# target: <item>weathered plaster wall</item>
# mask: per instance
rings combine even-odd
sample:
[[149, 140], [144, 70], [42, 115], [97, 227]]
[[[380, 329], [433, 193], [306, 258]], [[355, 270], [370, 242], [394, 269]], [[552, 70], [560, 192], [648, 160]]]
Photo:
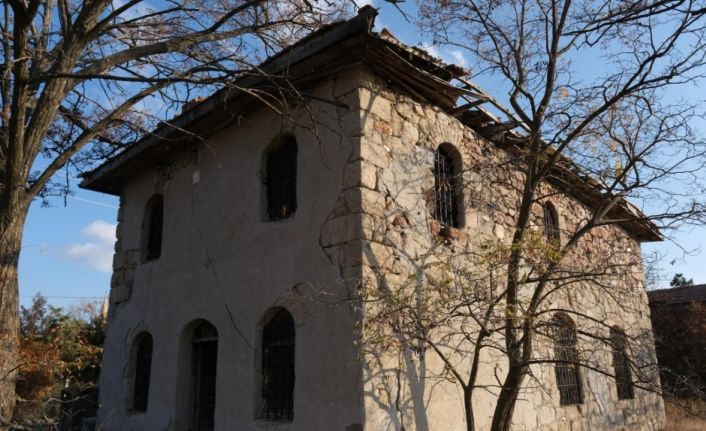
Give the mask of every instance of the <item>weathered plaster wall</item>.
[[[103, 430], [187, 430], [190, 356], [182, 339], [185, 328], [197, 319], [205, 319], [216, 327], [219, 334], [215, 423], [217, 430], [337, 430], [357, 431], [363, 420], [361, 383], [354, 342], [354, 313], [348, 303], [329, 304], [309, 300], [316, 289], [339, 291], [346, 288], [340, 281], [346, 257], [337, 250], [342, 247], [329, 227], [336, 224], [336, 231], [355, 231], [356, 218], [347, 218], [350, 211], [338, 201], [347, 183], [354, 182], [356, 175], [345, 168], [358, 141], [359, 111], [319, 102], [296, 111], [295, 120], [306, 127], [299, 127], [264, 109], [235, 120], [233, 124], [199, 144], [197, 150], [163, 163], [161, 167], [135, 176], [122, 191], [109, 323], [101, 379], [101, 406], [99, 418]], [[288, 308], [296, 322], [295, 416], [292, 423], [270, 423], [254, 419], [257, 410], [259, 347], [263, 315], [274, 306]], [[298, 143], [298, 207], [293, 218], [278, 222], [262, 221], [262, 156], [266, 146], [282, 132], [292, 132]], [[149, 331], [154, 338], [153, 363], [147, 413], [130, 412], [133, 371], [129, 367], [133, 340], [140, 331]], [[140, 250], [145, 204], [155, 192], [164, 195], [164, 228], [162, 252], [160, 259], [140, 264]], [[356, 106], [358, 77], [353, 70], [322, 83], [316, 94]], [[314, 124], [308, 113], [312, 112], [318, 124]]]
[[[360, 270], [364, 283], [382, 286], [381, 275], [391, 290], [415, 276], [415, 261], [437, 246], [435, 253], [445, 256], [477, 252], [484, 242], [509, 244], [519, 202], [518, 186], [522, 176], [510, 162], [511, 157], [438, 108], [422, 105], [390, 89], [371, 74], [360, 96], [363, 111], [360, 162], [361, 181], [359, 192], [365, 202], [363, 232], [369, 240], [363, 247], [363, 264]], [[544, 307], [573, 309], [585, 312], [590, 319], [574, 319], [578, 327], [595, 326], [591, 319], [624, 328], [630, 337], [644, 338], [639, 351], [632, 352], [641, 364], [652, 363], [654, 356], [639, 245], [617, 225], [597, 228], [582, 240], [568, 260], [567, 269], [585, 269], [604, 263], [613, 267], [605, 278], [608, 284], [603, 291], [584, 282], [551, 296]], [[427, 352], [422, 361], [418, 355], [401, 352], [400, 357], [367, 355], [366, 380], [366, 427], [376, 430], [465, 430], [462, 393], [459, 387], [443, 379], [443, 366], [434, 354]], [[531, 368], [538, 382], [527, 379], [516, 408], [514, 430], [657, 429], [664, 412], [661, 397], [637, 388], [635, 400], [617, 400], [613, 378], [583, 369], [582, 378], [585, 402], [581, 405], [560, 407], [553, 368], [550, 364]], [[430, 193], [434, 185], [433, 170], [434, 152], [441, 143], [453, 144], [462, 154], [464, 172], [463, 176], [464, 228], [450, 232], [454, 239], [439, 247], [439, 225], [431, 219]], [[563, 238], [571, 232], [590, 214], [584, 205], [544, 185], [541, 193], [549, 197], [559, 212]], [[474, 398], [478, 430], [487, 429], [495, 406], [495, 395], [479, 389]], [[495, 385], [494, 372], [503, 375], [504, 359], [484, 354], [479, 384]], [[604, 346], [599, 350], [579, 345], [580, 355], [610, 369], [611, 351]], [[542, 215], [541, 206], [537, 203], [532, 227], [541, 237]], [[552, 358], [547, 346], [537, 346], [544, 356]]]

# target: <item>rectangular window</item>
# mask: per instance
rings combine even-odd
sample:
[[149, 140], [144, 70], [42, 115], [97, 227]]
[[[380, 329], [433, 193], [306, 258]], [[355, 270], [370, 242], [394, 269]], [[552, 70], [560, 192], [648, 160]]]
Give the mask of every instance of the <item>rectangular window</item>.
[[297, 144], [293, 137], [284, 137], [281, 141], [276, 143], [274, 148], [267, 151], [266, 166], [266, 185], [267, 213], [269, 221], [275, 221], [285, 219], [293, 216], [297, 208]]
[[295, 329], [293, 317], [285, 310], [280, 310], [265, 326], [263, 331], [262, 362], [262, 398], [263, 404], [262, 417], [271, 420], [293, 420], [294, 413], [295, 351]]
[[629, 359], [626, 352], [627, 348], [627, 340], [625, 334], [618, 329], [611, 328], [611, 338], [613, 362], [618, 399], [634, 399], [634, 394]]

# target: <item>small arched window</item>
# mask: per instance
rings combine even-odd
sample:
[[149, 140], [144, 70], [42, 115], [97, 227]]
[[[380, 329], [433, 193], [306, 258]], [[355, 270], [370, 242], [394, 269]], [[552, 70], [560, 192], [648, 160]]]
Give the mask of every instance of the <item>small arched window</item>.
[[557, 210], [551, 202], [546, 202], [543, 206], [543, 212], [544, 228], [547, 240], [549, 243], [556, 244], [560, 243], [560, 229]]
[[281, 309], [266, 323], [263, 329], [262, 344], [262, 363], [261, 376], [262, 386], [261, 390], [262, 396], [262, 418], [273, 420], [293, 420], [294, 412], [295, 357], [295, 325], [293, 317], [287, 310]]
[[151, 197], [146, 206], [144, 215], [145, 217], [143, 231], [143, 261], [150, 261], [158, 259], [161, 255], [163, 231], [163, 220], [164, 216], [163, 195], [155, 195]]
[[565, 314], [559, 313], [552, 320], [554, 348], [555, 370], [556, 380], [560, 395], [560, 405], [582, 404], [582, 394], [579, 366], [579, 360], [577, 348], [577, 333], [575, 325], [572, 319]]
[[147, 411], [149, 395], [150, 381], [152, 360], [153, 344], [152, 336], [148, 333], [144, 332], [136, 338], [136, 342], [137, 346], [134, 367], [133, 404], [133, 410], [143, 412]]
[[627, 352], [628, 345], [627, 338], [624, 332], [618, 328], [614, 327], [610, 329], [610, 338], [612, 350], [613, 362], [613, 366], [615, 375], [617, 392], [619, 399], [634, 399], [634, 390], [632, 381], [630, 364]]
[[267, 217], [271, 221], [283, 220], [292, 217], [297, 210], [297, 143], [294, 137], [290, 135], [285, 135], [279, 139], [266, 150], [265, 159], [265, 181]]
[[459, 175], [461, 171], [461, 160], [457, 150], [449, 144], [443, 144], [435, 151], [434, 168], [435, 185], [434, 188], [434, 218], [438, 221], [445, 227], [452, 227], [457, 228], [462, 227], [461, 188], [460, 186]]

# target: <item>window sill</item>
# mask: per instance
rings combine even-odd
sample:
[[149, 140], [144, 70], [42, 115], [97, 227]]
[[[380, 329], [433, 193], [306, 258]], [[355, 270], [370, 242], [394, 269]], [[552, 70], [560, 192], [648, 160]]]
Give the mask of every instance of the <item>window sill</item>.
[[294, 220], [294, 216], [290, 216], [290, 217], [279, 219], [264, 219], [263, 218], [262, 223], [269, 224], [279, 224], [288, 222]]
[[256, 428], [260, 430], [285, 430], [290, 429], [293, 425], [293, 420], [275, 420], [260, 418], [254, 420], [254, 423]]
[[429, 229], [432, 234], [444, 240], [444, 242], [448, 244], [454, 242], [466, 242], [468, 239], [468, 235], [464, 232], [462, 228], [456, 228], [447, 226], [443, 226], [436, 219], [430, 219], [429, 222]]

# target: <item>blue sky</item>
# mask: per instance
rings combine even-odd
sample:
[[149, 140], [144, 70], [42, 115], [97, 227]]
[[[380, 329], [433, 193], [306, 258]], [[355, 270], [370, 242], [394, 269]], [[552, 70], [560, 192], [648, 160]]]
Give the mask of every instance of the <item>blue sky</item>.
[[[64, 201], [59, 199], [51, 200], [52, 207], [42, 207], [38, 201], [32, 205], [25, 228], [19, 269], [21, 303], [27, 305], [38, 291], [48, 297], [51, 304], [66, 307], [83, 299], [99, 299], [106, 295], [110, 286], [111, 268], [118, 201], [116, 197], [75, 188], [75, 195]], [[647, 244], [642, 249], [647, 252], [658, 251], [664, 255], [663, 270], [666, 279], [661, 283], [665, 288], [674, 273], [681, 272], [698, 283], [706, 283], [706, 265], [704, 261], [705, 253], [700, 250], [706, 237], [706, 228], [698, 227], [675, 235], [678, 242], [684, 249], [694, 251], [695, 255], [685, 255], [681, 248], [670, 242]], [[403, 19], [398, 11], [388, 4], [367, 0], [357, 4], [371, 4], [381, 9], [376, 24], [376, 30], [386, 27], [405, 43], [422, 46], [431, 53], [448, 61], [473, 69], [461, 52], [432, 46], [422, 39], [418, 30]], [[486, 80], [478, 79], [478, 83], [497, 96], [498, 88]], [[411, 12], [412, 2], [399, 4]]]

